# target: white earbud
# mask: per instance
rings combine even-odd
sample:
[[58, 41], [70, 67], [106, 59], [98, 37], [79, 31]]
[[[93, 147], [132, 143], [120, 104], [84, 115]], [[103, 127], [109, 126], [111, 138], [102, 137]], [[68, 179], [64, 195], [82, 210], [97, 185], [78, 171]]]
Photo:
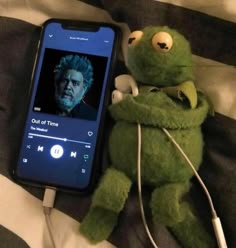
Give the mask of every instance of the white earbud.
[[122, 92], [118, 90], [114, 90], [112, 93], [112, 104], [118, 103], [119, 102], [125, 98], [128, 94], [129, 93], [122, 93]]
[[137, 96], [138, 94], [138, 87], [136, 82], [132, 76], [130, 75], [124, 74], [115, 78], [115, 88], [123, 93], [132, 93], [133, 96]]
[[131, 75], [124, 74], [115, 78], [115, 85], [116, 91], [115, 89], [112, 93], [112, 104], [118, 103], [120, 101], [124, 99], [128, 94], [132, 94], [133, 96], [137, 96], [139, 93], [137, 84]]

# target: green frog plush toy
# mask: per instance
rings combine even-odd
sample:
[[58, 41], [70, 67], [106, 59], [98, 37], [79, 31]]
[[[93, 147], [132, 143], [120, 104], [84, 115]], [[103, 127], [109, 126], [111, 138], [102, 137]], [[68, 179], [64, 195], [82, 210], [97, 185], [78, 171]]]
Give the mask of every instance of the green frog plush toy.
[[[160, 223], [168, 227], [183, 247], [209, 247], [214, 247], [215, 243], [193, 211], [193, 207], [187, 200], [187, 194], [190, 189], [190, 180], [193, 176], [193, 172], [187, 164], [183, 157], [163, 131], [164, 127], [181, 147], [197, 170], [201, 164], [203, 149], [203, 139], [201, 131], [201, 126], [209, 111], [208, 103], [204, 95], [196, 91], [194, 84], [191, 49], [187, 40], [178, 32], [167, 27], [150, 27], [145, 28], [141, 31], [134, 31], [128, 38], [127, 66], [132, 76], [124, 75], [117, 78], [117, 85], [118, 91], [114, 93], [114, 103], [109, 108], [111, 116], [116, 121], [111, 133], [109, 141], [109, 150], [111, 161], [111, 165], [105, 172], [93, 196], [91, 207], [81, 224], [80, 230], [91, 242], [96, 243], [107, 238], [115, 227], [119, 214], [123, 209], [131, 187], [132, 183], [137, 183], [137, 145], [138, 141], [137, 128], [137, 123], [141, 124], [141, 179], [142, 185], [147, 185], [153, 188], [150, 203], [150, 208], [154, 223]], [[127, 94], [129, 89], [132, 94]]]

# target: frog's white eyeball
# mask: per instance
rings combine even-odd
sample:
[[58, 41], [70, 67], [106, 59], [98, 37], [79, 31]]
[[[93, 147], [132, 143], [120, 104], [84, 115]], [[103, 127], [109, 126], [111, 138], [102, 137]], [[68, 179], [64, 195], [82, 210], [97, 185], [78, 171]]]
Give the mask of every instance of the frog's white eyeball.
[[170, 34], [166, 32], [159, 32], [155, 34], [152, 39], [152, 44], [155, 50], [157, 51], [164, 52], [168, 52], [171, 48], [173, 44], [173, 40]]
[[143, 35], [143, 32], [138, 30], [133, 32], [129, 35], [128, 40], [128, 46], [131, 47], [135, 46], [141, 39]]

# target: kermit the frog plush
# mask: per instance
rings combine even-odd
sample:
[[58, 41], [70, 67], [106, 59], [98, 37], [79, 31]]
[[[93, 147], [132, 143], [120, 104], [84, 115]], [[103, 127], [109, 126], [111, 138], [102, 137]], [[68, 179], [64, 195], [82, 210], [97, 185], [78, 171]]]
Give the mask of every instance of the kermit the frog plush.
[[96, 243], [107, 238], [111, 233], [117, 223], [117, 219], [124, 206], [130, 190], [132, 183], [137, 183], [137, 123], [141, 123], [142, 133], [141, 156], [142, 184], [153, 187], [150, 203], [150, 209], [154, 223], [160, 223], [168, 227], [183, 247], [195, 247], [202, 248], [215, 246], [214, 241], [195, 214], [193, 208], [187, 201], [190, 188], [190, 180], [193, 176], [193, 173], [179, 152], [163, 131], [162, 128], [167, 129], [182, 148], [197, 170], [202, 162], [203, 144], [203, 139], [201, 131], [201, 126], [209, 111], [209, 106], [204, 95], [196, 91], [194, 84], [191, 49], [187, 40], [178, 32], [167, 27], [155, 27], [149, 26], [140, 31], [134, 31], [128, 38], [127, 67], [138, 85], [139, 94], [135, 96], [129, 94], [121, 101], [110, 106], [110, 114], [116, 122], [112, 130], [109, 142], [109, 149], [111, 161], [111, 165], [105, 172], [93, 196], [91, 207], [81, 225], [80, 230], [91, 242]]

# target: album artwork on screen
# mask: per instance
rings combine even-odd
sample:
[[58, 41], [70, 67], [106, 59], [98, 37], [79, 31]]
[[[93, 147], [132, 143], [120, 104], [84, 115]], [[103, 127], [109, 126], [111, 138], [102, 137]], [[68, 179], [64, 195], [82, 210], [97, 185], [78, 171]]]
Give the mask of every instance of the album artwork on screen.
[[107, 57], [98, 56], [53, 49], [46, 47], [40, 72], [35, 73], [40, 73], [36, 95], [32, 111], [55, 115], [76, 118], [90, 120], [96, 120], [101, 96], [107, 61]]

